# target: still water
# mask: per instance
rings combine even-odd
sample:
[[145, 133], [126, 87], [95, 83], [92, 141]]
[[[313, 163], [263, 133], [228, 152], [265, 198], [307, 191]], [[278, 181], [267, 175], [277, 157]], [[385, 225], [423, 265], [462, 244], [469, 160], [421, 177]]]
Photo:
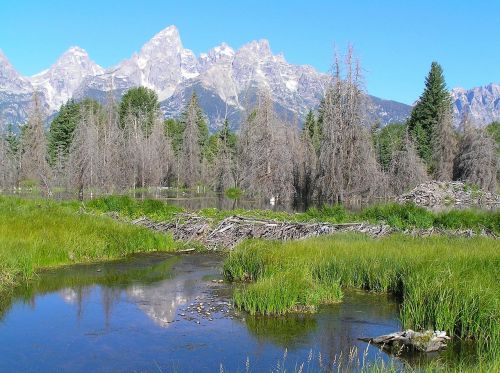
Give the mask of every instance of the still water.
[[3, 300], [0, 312], [0, 372], [32, 371], [83, 371], [219, 372], [222, 366], [225, 372], [246, 371], [247, 363], [253, 372], [268, 371], [283, 363], [292, 371], [302, 363], [312, 371], [318, 370], [320, 363], [325, 366], [348, 356], [353, 347], [358, 347], [361, 357], [366, 350], [367, 360], [382, 359], [387, 362], [391, 358], [357, 339], [363, 336], [376, 336], [400, 329], [397, 303], [388, 296], [349, 291], [341, 304], [324, 307], [315, 315], [276, 317], [252, 317], [231, 307], [231, 284], [220, 282], [223, 257], [219, 254], [149, 254], [134, 256], [126, 260], [100, 264], [72, 266], [41, 273], [34, 282], [18, 291], [11, 299]]

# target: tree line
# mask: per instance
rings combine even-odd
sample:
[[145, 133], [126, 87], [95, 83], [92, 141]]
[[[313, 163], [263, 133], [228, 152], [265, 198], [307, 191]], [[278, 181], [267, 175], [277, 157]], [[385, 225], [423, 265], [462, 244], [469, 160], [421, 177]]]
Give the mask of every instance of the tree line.
[[270, 93], [263, 91], [259, 92], [255, 105], [245, 109], [246, 117], [237, 132], [230, 131], [230, 123], [225, 119], [214, 134], [209, 133], [206, 119], [194, 92], [179, 118], [163, 120], [156, 93], [145, 87], [131, 88], [118, 103], [110, 93], [104, 105], [93, 100], [71, 101], [63, 105], [47, 131], [44, 130], [45, 116], [39, 97], [34, 93], [32, 108], [27, 122], [17, 134], [10, 125], [0, 132], [0, 189], [40, 186], [49, 192], [57, 187], [77, 191], [82, 197], [86, 191], [117, 192], [138, 188], [163, 187], [207, 188], [219, 193], [235, 187], [250, 195], [284, 201], [335, 203], [388, 197], [405, 191], [427, 180], [463, 180], [491, 191], [496, 191], [499, 171], [498, 148], [498, 124], [493, 124], [486, 130], [475, 127], [465, 115], [458, 131], [453, 127], [452, 102], [444, 80], [442, 68], [433, 61], [424, 89], [406, 124], [372, 125], [366, 119], [367, 96], [364, 91], [359, 62], [350, 47], [344, 57], [336, 55], [329, 82], [318, 109], [309, 111], [302, 126], [283, 120], [277, 112]]

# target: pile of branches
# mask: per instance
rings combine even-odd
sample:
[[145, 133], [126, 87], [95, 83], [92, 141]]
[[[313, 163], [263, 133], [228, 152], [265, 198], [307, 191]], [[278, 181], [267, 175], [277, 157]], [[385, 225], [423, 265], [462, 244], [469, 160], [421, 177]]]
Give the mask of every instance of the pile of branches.
[[376, 225], [361, 223], [328, 224], [326, 223], [304, 223], [284, 222], [243, 217], [239, 216], [233, 216], [223, 220], [205, 239], [205, 243], [210, 246], [219, 246], [231, 248], [243, 240], [249, 238], [259, 238], [273, 240], [282, 240], [303, 239], [323, 235], [328, 235], [343, 232], [358, 232], [367, 234], [373, 237], [380, 237], [393, 232], [390, 227], [382, 224]]
[[412, 202], [419, 206], [435, 209], [451, 208], [464, 208], [477, 207], [485, 209], [495, 209], [500, 207], [500, 196], [496, 194], [481, 190], [475, 189], [462, 182], [446, 182], [432, 181], [426, 183], [420, 184], [411, 191], [400, 196], [395, 200], [400, 203]]
[[193, 214], [179, 214], [174, 222], [156, 222], [145, 217], [134, 220], [132, 224], [139, 225], [158, 232], [170, 232], [176, 240], [181, 240], [186, 242], [197, 241], [209, 247], [216, 248], [232, 248], [245, 239], [250, 238], [259, 238], [273, 240], [283, 240], [300, 239], [343, 232], [357, 232], [367, 234], [373, 237], [381, 237], [393, 232], [393, 229], [386, 225], [382, 224], [350, 223], [338, 224], [316, 223], [306, 223], [284, 222], [236, 216], [232, 216], [222, 220], [214, 229], [208, 219]]
[[[177, 215], [175, 220], [166, 222], [158, 222], [145, 217], [130, 221], [134, 225], [138, 225], [159, 232], [172, 234], [175, 239], [185, 242], [198, 242], [209, 248], [231, 249], [245, 239], [256, 238], [272, 240], [285, 240], [304, 239], [324, 235], [330, 235], [338, 233], [353, 232], [366, 234], [373, 238], [379, 238], [397, 232], [407, 235], [418, 237], [425, 237], [433, 235], [441, 235], [457, 237], [472, 237], [477, 235], [498, 238], [494, 231], [483, 229], [480, 233], [472, 230], [452, 230], [436, 228], [399, 230], [384, 224], [372, 224], [359, 222], [335, 224], [325, 223], [306, 223], [279, 221], [237, 216], [232, 216], [223, 220], [215, 226], [211, 220], [194, 214], [181, 213]], [[116, 215], [112, 215], [115, 219], [121, 219]]]

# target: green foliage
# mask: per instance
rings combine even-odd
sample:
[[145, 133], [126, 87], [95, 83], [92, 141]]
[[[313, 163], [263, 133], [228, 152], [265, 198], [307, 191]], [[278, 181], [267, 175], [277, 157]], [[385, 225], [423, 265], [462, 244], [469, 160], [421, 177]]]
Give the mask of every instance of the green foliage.
[[343, 205], [339, 204], [328, 206], [330, 205], [324, 205], [319, 209], [314, 207], [310, 208], [303, 214], [306, 220], [323, 221], [327, 221], [333, 223], [341, 223], [346, 222], [349, 220], [355, 219], [355, 217], [347, 211]]
[[206, 152], [207, 158], [210, 162], [214, 161], [217, 157], [227, 156], [227, 154], [222, 154], [222, 152], [228, 152], [231, 159], [236, 152], [237, 137], [235, 133], [231, 131], [228, 120], [226, 119], [223, 124], [222, 128], [221, 128], [209, 137], [208, 148]]
[[[500, 244], [496, 239], [482, 238], [453, 238], [437, 236], [423, 238], [397, 235], [375, 240], [362, 235], [345, 234], [311, 239], [285, 242], [254, 240], [243, 242], [230, 255], [224, 264], [224, 275], [229, 280], [254, 282], [241, 288], [235, 295], [235, 303], [250, 312], [279, 313], [293, 311], [299, 303], [306, 306], [323, 302], [325, 289], [334, 293], [339, 288], [356, 288], [380, 292], [390, 292], [402, 298], [401, 321], [404, 328], [445, 330], [452, 335], [477, 340], [483, 352], [498, 351], [500, 340], [500, 295], [498, 291], [498, 269], [500, 265]], [[307, 298], [304, 287], [314, 288], [317, 283], [318, 298]]]
[[5, 137], [4, 137], [9, 147], [9, 150], [11, 154], [17, 154], [19, 150], [20, 144], [20, 136], [15, 133], [14, 129], [14, 125], [10, 124], [9, 124], [6, 132]]
[[73, 100], [68, 101], [66, 104], [62, 105], [60, 111], [50, 124], [48, 140], [48, 149], [50, 162], [54, 163], [59, 151], [62, 156], [67, 156], [72, 142], [74, 131], [81, 117], [82, 109], [89, 109], [98, 112], [101, 110], [101, 106], [96, 100], [87, 99], [80, 102], [77, 102]]
[[500, 153], [500, 122], [493, 122], [487, 126], [486, 129], [487, 133], [493, 138], [496, 144], [497, 152], [498, 153]]
[[144, 133], [149, 134], [155, 120], [158, 114], [159, 106], [157, 94], [151, 89], [144, 87], [136, 87], [128, 90], [123, 96], [119, 106], [119, 115], [120, 125], [125, 128], [128, 120], [137, 121], [138, 123], [142, 123]]
[[311, 109], [309, 111], [305, 119], [303, 130], [303, 136], [307, 136], [308, 139], [311, 143], [316, 153], [319, 154], [320, 147], [321, 141], [321, 129], [319, 120], [317, 120]]
[[161, 221], [169, 221], [178, 213], [183, 212], [182, 208], [153, 199], [137, 200], [127, 196], [105, 196], [89, 201], [86, 205], [87, 208], [102, 213], [118, 213], [120, 216], [134, 219], [140, 217], [145, 216], [154, 220]]
[[367, 208], [360, 213], [360, 218], [373, 222], [385, 222], [391, 226], [399, 229], [416, 228], [429, 228], [433, 226], [434, 222], [434, 214], [426, 209], [417, 206], [413, 204], [407, 204], [403, 205], [394, 203], [391, 204], [377, 205]]
[[500, 230], [500, 211], [496, 211], [466, 210], [452, 210], [447, 212], [439, 213], [434, 217], [434, 226], [451, 229], [472, 229], [476, 230], [487, 229], [498, 233]]
[[425, 89], [414, 108], [408, 121], [408, 128], [416, 144], [419, 155], [429, 166], [431, 164], [432, 154], [432, 138], [434, 129], [438, 120], [439, 114], [443, 108], [451, 105], [451, 98], [447, 90], [442, 68], [437, 62], [432, 62], [430, 71], [425, 82]]
[[182, 147], [183, 139], [184, 125], [181, 121], [174, 119], [166, 119], [165, 122], [165, 129], [167, 137], [171, 140], [173, 149], [176, 155], [179, 154]]
[[389, 124], [380, 129], [376, 130], [373, 134], [373, 139], [379, 162], [383, 169], [387, 171], [389, 167], [394, 152], [400, 150], [404, 147], [407, 128], [405, 124], [393, 123], [394, 124]]
[[208, 148], [209, 132], [205, 114], [199, 104], [197, 95], [193, 91], [190, 101], [187, 105], [185, 111], [181, 115], [180, 121], [182, 124], [183, 128], [185, 128], [189, 106], [193, 105], [197, 114], [197, 122], [199, 133], [199, 141], [200, 149], [202, 149], [202, 156], [206, 157], [208, 152]]
[[29, 280], [39, 268], [69, 264], [75, 262], [88, 262], [121, 257], [136, 252], [164, 250], [175, 250], [174, 240], [169, 236], [154, 233], [144, 228], [119, 223], [109, 218], [79, 213], [77, 208], [81, 205], [76, 202], [63, 203], [43, 200], [25, 200], [9, 197], [0, 197], [0, 291], [5, 291], [22, 281]]
[[230, 188], [225, 191], [224, 194], [226, 197], [232, 200], [236, 200], [240, 198], [243, 194], [243, 191], [239, 188], [233, 187], [235, 188]]

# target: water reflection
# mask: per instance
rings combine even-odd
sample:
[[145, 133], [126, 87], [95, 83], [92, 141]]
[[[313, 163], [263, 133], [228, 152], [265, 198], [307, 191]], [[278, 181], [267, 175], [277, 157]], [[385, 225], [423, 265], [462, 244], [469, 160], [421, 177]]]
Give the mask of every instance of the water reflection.
[[[154, 254], [136, 256], [129, 260], [86, 266], [76, 266], [45, 272], [33, 283], [17, 292], [3, 311], [5, 316], [0, 324], [0, 371], [56, 371], [60, 370], [81, 371], [218, 371], [222, 363], [226, 371], [244, 371], [246, 359], [250, 358], [252, 371], [267, 371], [281, 359], [286, 348], [288, 370], [292, 370], [296, 363], [307, 362], [311, 350], [322, 355], [322, 361], [316, 358], [310, 364], [310, 369], [315, 372], [320, 364], [330, 365], [342, 356], [348, 356], [353, 346], [362, 352], [367, 347], [358, 337], [384, 334], [399, 329], [397, 302], [388, 297], [358, 292], [347, 292], [343, 303], [321, 308], [319, 313], [314, 315], [292, 315], [284, 317], [252, 317], [243, 313], [238, 314], [227, 305], [231, 295], [231, 285], [211, 281], [220, 277], [221, 256], [212, 254], [180, 255]], [[367, 359], [372, 361], [379, 358], [389, 361], [390, 357], [381, 354], [376, 347], [368, 347]]]

